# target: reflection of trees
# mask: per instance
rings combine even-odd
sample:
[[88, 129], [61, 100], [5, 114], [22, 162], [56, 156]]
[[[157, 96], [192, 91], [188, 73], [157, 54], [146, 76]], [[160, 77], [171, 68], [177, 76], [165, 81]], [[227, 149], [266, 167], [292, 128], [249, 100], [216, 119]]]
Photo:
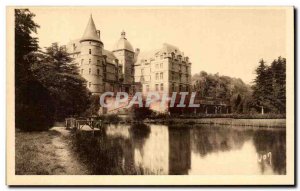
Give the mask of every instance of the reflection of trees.
[[169, 174], [187, 174], [189, 169], [191, 168], [191, 157], [190, 138], [190, 129], [188, 128], [183, 128], [169, 127]]
[[200, 127], [196, 128], [192, 128], [191, 131], [191, 136], [192, 148], [193, 152], [198, 153], [202, 156], [204, 156], [209, 153], [212, 152], [224, 151], [234, 149], [239, 149], [243, 146], [244, 142], [250, 138], [251, 132], [249, 131], [244, 131], [246, 130], [241, 131], [233, 129], [229, 129], [222, 127], [219, 128], [217, 127], [212, 128], [208, 127], [204, 127], [198, 128]]
[[[261, 131], [256, 131], [254, 134], [254, 139], [253, 137], [255, 147], [257, 151], [257, 153], [264, 154], [271, 152], [271, 166], [273, 170], [276, 174], [286, 174], [286, 132], [284, 131], [279, 131], [259, 130]], [[263, 173], [265, 169], [265, 165], [267, 165], [263, 159], [260, 165], [261, 169], [262, 173]]]
[[149, 138], [150, 133], [151, 131], [150, 126], [143, 123], [139, 123], [131, 125], [131, 126], [130, 130], [131, 140], [132, 138], [135, 146], [136, 147], [141, 150], [144, 144], [146, 139]]
[[92, 174], [136, 174], [134, 166], [134, 157], [133, 146], [131, 141], [120, 136], [112, 137], [97, 133], [96, 132], [94, 137], [90, 132], [81, 131], [83, 132], [78, 133], [75, 140], [76, 143], [77, 153], [78, 151], [82, 160], [89, 168]]

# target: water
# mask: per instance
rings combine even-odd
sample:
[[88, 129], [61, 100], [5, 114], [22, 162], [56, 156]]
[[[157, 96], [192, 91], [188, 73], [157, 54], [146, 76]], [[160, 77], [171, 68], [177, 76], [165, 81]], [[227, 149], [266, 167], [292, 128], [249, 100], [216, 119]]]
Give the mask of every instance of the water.
[[123, 125], [110, 125], [105, 128], [104, 132], [95, 134], [93, 139], [91, 134], [86, 133], [80, 136], [81, 138], [85, 137], [85, 141], [80, 139], [81, 149], [85, 149], [83, 155], [87, 157], [86, 160], [90, 162], [93, 170], [92, 174], [128, 174], [191, 175], [261, 175], [286, 174], [286, 134], [284, 129], [266, 130], [241, 127], [207, 126], [195, 127], [191, 126], [175, 127], [163, 125], [156, 125], [137, 125], [133, 126]]

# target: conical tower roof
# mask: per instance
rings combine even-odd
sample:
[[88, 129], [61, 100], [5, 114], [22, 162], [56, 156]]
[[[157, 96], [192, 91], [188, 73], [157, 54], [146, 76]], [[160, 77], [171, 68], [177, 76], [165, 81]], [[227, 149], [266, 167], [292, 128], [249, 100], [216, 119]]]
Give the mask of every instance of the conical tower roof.
[[97, 30], [95, 24], [93, 20], [92, 15], [90, 17], [84, 33], [80, 41], [84, 41], [88, 40], [99, 41], [100, 43], [100, 39], [97, 34]]

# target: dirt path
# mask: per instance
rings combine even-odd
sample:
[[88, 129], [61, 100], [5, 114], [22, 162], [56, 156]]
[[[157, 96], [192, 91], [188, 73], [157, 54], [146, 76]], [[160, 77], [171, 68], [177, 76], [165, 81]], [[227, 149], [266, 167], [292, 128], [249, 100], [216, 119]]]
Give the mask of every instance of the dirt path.
[[59, 164], [59, 166], [63, 167], [64, 171], [64, 172], [58, 174], [75, 175], [89, 174], [88, 173], [88, 171], [84, 164], [80, 163], [74, 155], [74, 153], [72, 153], [70, 145], [68, 144], [70, 137], [70, 131], [66, 130], [65, 127], [54, 127], [50, 130], [52, 131], [56, 131], [60, 133], [60, 136], [56, 136], [52, 139], [52, 143], [56, 149], [55, 148], [55, 153], [57, 157], [57, 161]]

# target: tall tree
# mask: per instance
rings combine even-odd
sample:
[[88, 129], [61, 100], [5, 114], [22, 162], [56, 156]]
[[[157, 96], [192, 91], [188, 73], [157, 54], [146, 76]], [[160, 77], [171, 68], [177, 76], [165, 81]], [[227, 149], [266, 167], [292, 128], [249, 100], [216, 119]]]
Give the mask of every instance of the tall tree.
[[53, 115], [52, 100], [48, 92], [39, 82], [34, 79], [32, 74], [30, 70], [30, 66], [34, 61], [34, 57], [31, 56], [31, 53], [38, 50], [38, 39], [31, 36], [36, 33], [39, 26], [33, 21], [34, 14], [27, 9], [15, 9], [15, 122], [16, 128], [24, 130], [42, 130], [47, 129], [51, 127], [53, 123]]
[[83, 113], [88, 107], [89, 99], [90, 94], [86, 87], [86, 81], [79, 75], [78, 66], [72, 62], [73, 60], [66, 51], [65, 46], [59, 47], [57, 43], [53, 43], [52, 46], [48, 47], [45, 52], [41, 52], [34, 54], [37, 58], [35, 64], [31, 68], [35, 78], [48, 90], [53, 98], [54, 102], [55, 110], [55, 120], [62, 120], [66, 117], [73, 115], [79, 115]]
[[256, 79], [254, 80], [253, 93], [253, 97], [256, 103], [256, 106], [258, 109], [263, 107], [266, 112], [279, 113], [285, 113], [286, 103], [286, 64], [286, 59], [279, 57], [278, 59], [273, 61], [270, 66], [265, 65], [265, 61], [261, 60], [259, 65], [256, 70]]

